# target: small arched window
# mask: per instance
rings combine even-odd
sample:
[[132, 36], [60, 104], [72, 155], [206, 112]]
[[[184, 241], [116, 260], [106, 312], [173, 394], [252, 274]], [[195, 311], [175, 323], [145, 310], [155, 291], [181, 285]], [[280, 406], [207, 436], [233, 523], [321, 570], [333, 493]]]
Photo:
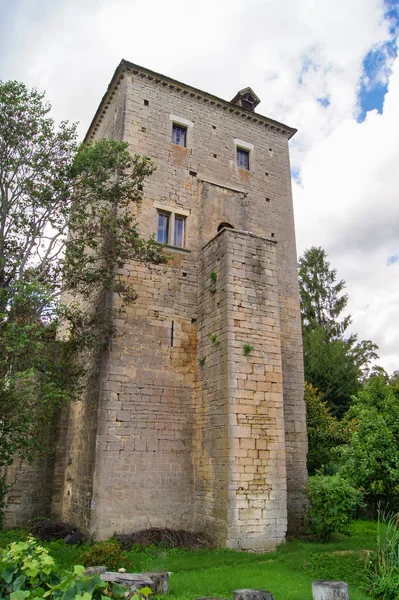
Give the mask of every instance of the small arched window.
[[219, 233], [223, 228], [227, 228], [234, 229], [234, 226], [227, 222], [221, 222], [218, 227], [217, 230]]

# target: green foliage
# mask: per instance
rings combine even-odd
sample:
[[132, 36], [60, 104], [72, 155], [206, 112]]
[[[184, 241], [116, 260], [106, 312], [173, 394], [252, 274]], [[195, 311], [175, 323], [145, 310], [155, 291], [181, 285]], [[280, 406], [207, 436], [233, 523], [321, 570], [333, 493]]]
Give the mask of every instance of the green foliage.
[[[108, 584], [97, 576], [91, 577], [84, 577], [84, 566], [75, 564], [72, 571], [59, 571], [55, 562], [46, 549], [38, 545], [30, 535], [26, 541], [14, 542], [7, 548], [0, 553], [0, 598], [16, 600], [47, 598], [53, 600], [60, 598], [80, 600], [104, 600], [108, 594]], [[112, 597], [116, 599], [124, 599], [127, 588], [114, 584], [112, 588]]]
[[248, 344], [244, 344], [243, 348], [245, 357], [246, 356], [250, 356], [248, 355], [253, 351], [254, 347], [252, 345]]
[[378, 356], [375, 352], [376, 346], [368, 341], [357, 342], [356, 335], [346, 339], [330, 339], [328, 331], [319, 327], [309, 330], [303, 330], [303, 339], [305, 374], [306, 380], [323, 393], [323, 399], [328, 405], [335, 416], [342, 417], [349, 408], [351, 397], [360, 390], [368, 373], [371, 361]]
[[394, 506], [399, 504], [399, 391], [396, 384], [392, 384], [383, 377], [373, 377], [353, 399], [353, 403], [346, 417], [346, 421], [352, 423], [353, 432], [348, 443], [341, 450], [341, 473], [370, 498], [385, 498]]
[[131, 566], [131, 561], [129, 558], [128, 553], [122, 550], [120, 543], [115, 540], [110, 540], [108, 541], [98, 542], [82, 553], [80, 560], [85, 567], [100, 565], [105, 565], [109, 571], [116, 571], [120, 568], [124, 568], [129, 569]]
[[371, 362], [379, 356], [375, 353], [378, 347], [369, 340], [359, 342], [355, 334], [345, 338], [344, 334], [351, 322], [351, 316], [341, 316], [347, 305], [348, 296], [342, 293], [345, 286], [344, 280], [337, 283], [337, 274], [335, 269], [331, 269], [324, 249], [312, 247], [299, 260], [299, 277], [303, 339], [305, 380], [323, 393], [323, 399], [331, 409], [333, 415], [341, 418], [349, 407], [351, 396], [356, 394], [372, 371]]
[[212, 271], [210, 274], [210, 279], [212, 283], [210, 287], [210, 292], [213, 294], [215, 294], [217, 290], [216, 285], [217, 279], [217, 275], [215, 271]]
[[308, 450], [307, 461], [308, 471], [310, 475], [314, 475], [318, 470], [323, 469], [324, 473], [328, 470], [335, 469], [330, 465], [334, 465], [336, 461], [336, 455], [333, 451], [334, 448], [348, 442], [350, 434], [350, 429], [349, 425], [338, 421], [337, 418], [331, 415], [331, 411], [327, 405], [322, 399], [322, 394], [310, 384], [305, 383], [305, 395], [308, 441], [309, 446]]
[[[107, 140], [78, 146], [76, 125], [63, 122], [57, 129], [49, 115], [50, 107], [44, 100], [44, 95], [17, 82], [0, 83], [0, 449], [0, 469], [10, 464], [16, 456], [31, 461], [47, 452], [53, 415], [58, 407], [78, 394], [84, 370], [75, 356], [100, 352], [113, 332], [113, 316], [101, 304], [104, 292], [116, 292], [125, 304], [134, 301], [135, 293], [119, 273], [127, 261], [136, 260], [146, 263], [161, 263], [167, 261], [159, 245], [153, 240], [141, 240], [130, 204], [141, 199], [144, 179], [153, 172], [154, 166], [146, 157], [130, 155], [127, 143]], [[61, 285], [65, 297], [73, 297], [75, 302], [64, 306], [60, 299]], [[80, 301], [92, 299], [93, 311], [83, 311]]]
[[348, 295], [342, 293], [346, 283], [342, 280], [337, 283], [337, 269], [331, 269], [328, 261], [326, 252], [320, 247], [313, 247], [304, 252], [303, 256], [298, 259], [302, 321], [304, 329], [310, 330], [321, 327], [328, 332], [329, 337], [338, 337], [345, 332], [351, 321], [349, 316], [339, 319], [348, 302]]
[[308, 526], [313, 535], [323, 541], [328, 541], [334, 533], [349, 533], [349, 526], [350, 522], [354, 517], [357, 506], [361, 503], [362, 498], [362, 494], [357, 490], [347, 481], [339, 476], [315, 476], [310, 478], [305, 489], [305, 494], [309, 501], [309, 507], [307, 517]]
[[210, 334], [210, 339], [213, 344], [218, 345], [220, 344], [220, 340], [218, 338], [217, 334]]
[[376, 551], [369, 554], [367, 562], [367, 581], [366, 590], [370, 595], [370, 597], [376, 600], [396, 600], [399, 596], [399, 529], [398, 525], [399, 519], [399, 513], [394, 514], [379, 514], [378, 522], [377, 541], [377, 547]]
[[206, 360], [206, 356], [204, 356], [200, 358], [199, 361], [200, 366], [203, 367], [205, 364]]

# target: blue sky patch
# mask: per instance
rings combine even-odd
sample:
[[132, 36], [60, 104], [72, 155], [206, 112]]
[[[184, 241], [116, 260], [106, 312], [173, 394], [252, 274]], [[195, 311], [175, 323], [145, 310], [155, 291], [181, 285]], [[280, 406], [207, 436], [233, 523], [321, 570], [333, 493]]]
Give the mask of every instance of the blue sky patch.
[[387, 265], [390, 266], [398, 262], [399, 258], [399, 254], [394, 254], [396, 255], [392, 255], [388, 258]]
[[292, 167], [291, 170], [291, 177], [299, 186], [302, 182], [300, 169], [297, 167]]
[[326, 108], [330, 105], [331, 102], [330, 101], [328, 97], [324, 97], [322, 98], [317, 98], [317, 102], [322, 106]]
[[303, 86], [304, 80], [304, 75], [310, 71], [310, 69], [316, 71], [319, 69], [319, 65], [312, 59], [312, 54], [314, 54], [314, 48], [311, 48], [308, 53], [304, 54], [302, 58], [302, 65], [300, 73], [298, 79], [298, 84]]
[[387, 90], [386, 73], [383, 72], [390, 68], [391, 61], [397, 56], [397, 48], [396, 39], [399, 33], [399, 5], [397, 0], [385, 0], [385, 4], [386, 10], [384, 15], [391, 23], [389, 31], [392, 37], [390, 40], [370, 50], [364, 59], [363, 64], [363, 75], [360, 83], [360, 87], [358, 97], [359, 113], [357, 119], [358, 122], [363, 122], [368, 111], [377, 110], [381, 115], [384, 100]]

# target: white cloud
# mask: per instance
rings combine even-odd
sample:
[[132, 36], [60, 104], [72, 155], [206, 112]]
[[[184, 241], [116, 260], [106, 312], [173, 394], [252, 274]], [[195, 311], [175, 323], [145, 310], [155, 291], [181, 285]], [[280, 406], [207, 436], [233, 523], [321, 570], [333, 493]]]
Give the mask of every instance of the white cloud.
[[304, 158], [302, 172], [302, 186], [294, 185], [298, 243], [300, 252], [310, 245], [322, 245], [328, 252], [331, 264], [338, 269], [339, 276], [346, 280], [350, 299], [349, 310], [354, 317], [353, 330], [358, 332], [361, 338], [369, 338], [379, 344], [382, 363], [391, 370], [399, 367], [397, 340], [399, 325], [399, 290], [398, 285], [399, 263], [388, 264], [389, 258], [399, 253], [399, 168], [399, 139], [396, 134], [399, 115], [399, 59], [395, 59], [382, 114], [373, 111], [368, 113], [365, 121], [359, 124], [353, 118], [347, 118], [326, 137], [313, 145]]
[[399, 366], [399, 349], [394, 348], [399, 326], [399, 299], [395, 284], [399, 270], [399, 263], [387, 265], [389, 257], [399, 253], [398, 225], [399, 151], [397, 128], [399, 105], [399, 64], [388, 55], [375, 75], [376, 80], [390, 83], [383, 113], [370, 112], [363, 123], [357, 123], [359, 85], [362, 81], [370, 85], [363, 71], [363, 61], [370, 50], [383, 47], [391, 38], [382, 0], [238, 0], [146, 0], [59, 0], [17, 0], [5, 10], [0, 28], [0, 71], [3, 79], [17, 78], [46, 91], [57, 119], [80, 120], [83, 135], [120, 59], [125, 58], [230, 100], [239, 88], [250, 85], [262, 99], [259, 111], [300, 129], [292, 143], [292, 165], [301, 168], [302, 185], [294, 184], [299, 252], [312, 245], [321, 245], [328, 251], [331, 264], [347, 282], [354, 330], [364, 339], [370, 338], [380, 344], [383, 364], [392, 369]]

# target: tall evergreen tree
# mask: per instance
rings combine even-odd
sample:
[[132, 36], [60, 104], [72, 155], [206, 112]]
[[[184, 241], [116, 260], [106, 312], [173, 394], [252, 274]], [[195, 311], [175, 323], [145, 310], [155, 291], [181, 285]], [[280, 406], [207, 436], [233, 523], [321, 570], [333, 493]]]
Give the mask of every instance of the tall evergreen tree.
[[345, 287], [345, 281], [337, 281], [337, 269], [331, 269], [330, 264], [327, 260], [327, 253], [320, 247], [310, 247], [299, 260], [299, 274], [302, 324], [305, 329], [309, 330], [321, 327], [332, 337], [340, 337], [347, 329], [351, 321], [351, 316], [342, 317], [342, 313], [346, 308], [348, 300], [348, 294], [341, 294]]
[[358, 341], [357, 335], [344, 336], [351, 322], [351, 315], [343, 316], [348, 300], [348, 295], [343, 293], [346, 284], [343, 280], [337, 281], [337, 269], [331, 269], [326, 252], [321, 248], [311, 247], [299, 260], [299, 277], [303, 339], [305, 376], [306, 381], [322, 392], [324, 401], [328, 404], [333, 415], [343, 417], [350, 404], [351, 396], [357, 393], [370, 373], [372, 361], [378, 357], [376, 352], [378, 348], [371, 340]]

